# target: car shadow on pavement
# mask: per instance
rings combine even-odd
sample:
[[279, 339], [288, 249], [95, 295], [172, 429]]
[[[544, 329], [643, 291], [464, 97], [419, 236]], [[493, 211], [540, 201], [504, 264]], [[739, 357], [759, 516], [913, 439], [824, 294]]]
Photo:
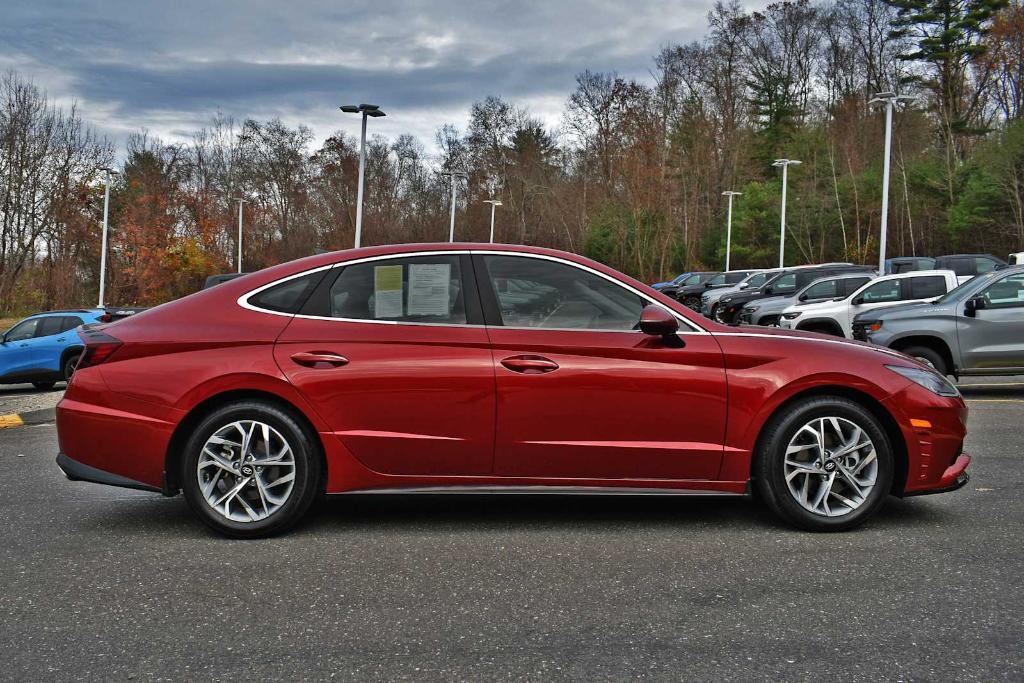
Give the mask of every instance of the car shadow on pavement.
[[[765, 506], [750, 498], [729, 497], [504, 495], [470, 494], [448, 495], [361, 494], [332, 496], [315, 506], [304, 521], [287, 535], [297, 537], [327, 533], [366, 532], [441, 531], [454, 534], [488, 531], [557, 531], [620, 532], [624, 529], [654, 531], [673, 529], [702, 532], [741, 532], [755, 530], [777, 533], [805, 533], [778, 520]], [[131, 499], [107, 499], [77, 517], [71, 524], [79, 532], [129, 535], [140, 534], [150, 539], [194, 537], [222, 538], [208, 529], [193, 515], [180, 495], [172, 499], [139, 497]], [[942, 525], [954, 512], [921, 499], [903, 500], [891, 497], [879, 513], [863, 528], [867, 530], [904, 529]]]

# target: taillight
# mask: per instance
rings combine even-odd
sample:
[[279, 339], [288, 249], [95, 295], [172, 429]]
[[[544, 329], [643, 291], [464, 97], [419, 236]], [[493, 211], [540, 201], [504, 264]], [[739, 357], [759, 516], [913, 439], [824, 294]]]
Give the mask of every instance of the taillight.
[[85, 346], [76, 369], [81, 369], [86, 367], [98, 365], [108, 360], [122, 345], [121, 341], [97, 328], [79, 328], [78, 333], [84, 342]]

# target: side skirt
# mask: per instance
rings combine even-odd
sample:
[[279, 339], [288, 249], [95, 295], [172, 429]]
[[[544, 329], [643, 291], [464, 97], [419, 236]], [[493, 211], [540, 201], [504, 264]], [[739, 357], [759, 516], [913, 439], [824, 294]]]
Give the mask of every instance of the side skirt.
[[678, 496], [701, 497], [743, 497], [749, 495], [749, 486], [747, 493], [693, 489], [569, 486], [546, 486], [542, 485], [524, 486], [504, 486], [482, 485], [480, 486], [444, 486], [377, 488], [330, 493], [329, 496], [417, 494], [446, 495], [450, 494], [461, 495], [473, 494], [486, 495], [494, 494], [511, 495], [614, 495], [637, 496]]

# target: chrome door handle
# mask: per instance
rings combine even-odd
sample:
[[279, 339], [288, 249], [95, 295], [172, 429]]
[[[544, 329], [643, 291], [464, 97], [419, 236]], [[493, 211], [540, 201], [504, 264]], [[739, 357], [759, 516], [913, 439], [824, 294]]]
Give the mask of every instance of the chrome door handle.
[[521, 355], [505, 358], [500, 362], [503, 366], [512, 371], [524, 374], [544, 374], [558, 369], [559, 365], [555, 362], [541, 356], [527, 355]]
[[313, 368], [321, 368], [340, 367], [349, 363], [349, 360], [343, 356], [329, 352], [297, 352], [289, 357], [297, 364]]

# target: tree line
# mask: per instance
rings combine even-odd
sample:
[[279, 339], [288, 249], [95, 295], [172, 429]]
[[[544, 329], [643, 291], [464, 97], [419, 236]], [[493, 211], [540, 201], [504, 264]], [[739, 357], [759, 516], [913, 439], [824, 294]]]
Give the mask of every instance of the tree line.
[[[725, 248], [725, 190], [740, 190], [734, 209], [732, 267], [772, 266], [777, 261], [780, 177], [771, 160], [783, 156], [804, 162], [789, 173], [787, 262], [878, 259], [884, 113], [868, 103], [879, 91], [897, 91], [917, 98], [895, 114], [890, 197], [889, 255], [916, 255], [978, 250], [1000, 254], [1024, 249], [1024, 10], [1019, 0], [790, 0], [747, 12], [736, 1], [713, 6], [703, 40], [664, 47], [652, 60], [650, 79], [638, 80], [588, 70], [578, 75], [558, 126], [547, 126], [524, 107], [492, 95], [472, 104], [465, 130], [448, 123], [437, 131], [432, 153], [412, 135], [368, 140], [363, 244], [447, 240], [450, 184], [438, 171], [465, 170], [458, 193], [457, 240], [487, 241], [490, 219], [486, 198], [498, 197], [497, 241], [555, 247], [583, 253], [649, 281], [686, 269], [722, 267]], [[275, 121], [237, 120], [217, 114], [186, 142], [169, 143], [142, 132], [130, 136], [123, 151], [96, 134], [74, 109], [57, 108], [31, 80], [13, 71], [0, 78], [0, 313], [91, 304], [98, 289], [103, 167], [113, 166], [107, 301], [120, 305], [157, 303], [195, 291], [209, 274], [234, 270], [238, 197], [244, 197], [244, 261], [246, 270], [353, 244], [359, 141], [339, 131], [317, 146], [311, 129]]]

